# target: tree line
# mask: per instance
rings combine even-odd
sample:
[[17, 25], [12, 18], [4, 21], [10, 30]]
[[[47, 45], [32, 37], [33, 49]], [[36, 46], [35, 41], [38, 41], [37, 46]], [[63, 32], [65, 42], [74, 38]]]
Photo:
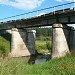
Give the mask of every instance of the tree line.
[[52, 32], [52, 28], [51, 27], [41, 28], [37, 27], [36, 29], [35, 27], [36, 32], [36, 36], [37, 40], [45, 40], [43, 41], [51, 40]]

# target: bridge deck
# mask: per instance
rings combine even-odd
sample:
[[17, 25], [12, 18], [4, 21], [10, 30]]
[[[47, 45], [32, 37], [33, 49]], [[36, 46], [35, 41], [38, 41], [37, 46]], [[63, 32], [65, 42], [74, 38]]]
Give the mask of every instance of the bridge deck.
[[32, 27], [45, 26], [50, 26], [55, 23], [59, 23], [68, 24], [75, 24], [75, 10], [73, 9], [68, 8], [63, 10], [58, 10], [54, 12], [50, 12], [50, 13], [39, 16], [32, 17], [30, 18], [17, 20], [13, 20], [5, 22], [0, 22], [0, 30], [3, 29], [8, 29], [16, 27], [17, 28], [22, 28], [26, 27], [24, 28], [28, 27]]

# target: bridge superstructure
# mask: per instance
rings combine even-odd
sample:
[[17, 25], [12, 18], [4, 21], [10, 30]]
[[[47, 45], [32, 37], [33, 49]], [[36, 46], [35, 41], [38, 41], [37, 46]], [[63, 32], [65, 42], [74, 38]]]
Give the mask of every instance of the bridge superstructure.
[[[52, 53], [52, 58], [56, 57], [60, 57], [66, 55], [66, 53], [70, 53], [69, 49], [70, 50], [75, 49], [75, 43], [74, 45], [75, 40], [74, 39], [75, 35], [74, 28], [72, 27], [67, 26], [67, 24], [75, 24], [75, 7], [71, 8], [65, 8], [67, 9], [63, 8], [63, 9], [54, 11], [40, 16], [37, 16], [29, 18], [17, 20], [14, 20], [3, 22], [0, 23], [0, 30], [3, 30], [12, 29], [12, 36], [11, 51], [11, 56], [14, 57], [21, 56], [25, 56], [33, 54], [35, 54], [34, 48], [36, 47], [34, 47], [35, 43], [35, 33], [37, 33], [33, 30], [29, 31], [23, 30], [23, 28], [38, 27], [43, 26], [52, 26], [53, 30], [53, 33], [52, 42], [53, 40], [52, 44], [53, 42]], [[58, 7], [56, 6], [54, 7], [50, 7], [53, 8]], [[65, 5], [67, 4], [63, 4], [62, 6]], [[74, 3], [73, 1], [72, 3]], [[69, 4], [71, 4], [70, 2]], [[62, 5], [58, 5], [60, 6]]]
[[0, 25], [0, 29], [5, 29], [18, 28], [24, 28], [33, 27], [46, 26], [51, 26], [55, 23], [69, 24], [75, 24], [75, 10], [73, 9], [68, 8], [66, 9], [63, 10], [65, 11], [61, 10], [55, 11], [55, 14], [54, 13], [54, 12], [53, 12], [39, 16], [28, 18], [26, 19], [14, 20], [9, 21], [5, 22], [1, 22]]

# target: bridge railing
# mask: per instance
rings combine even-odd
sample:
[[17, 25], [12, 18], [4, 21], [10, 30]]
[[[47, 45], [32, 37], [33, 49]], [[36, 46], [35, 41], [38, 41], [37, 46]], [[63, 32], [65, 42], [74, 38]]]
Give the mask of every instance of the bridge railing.
[[[49, 12], [53, 12], [55, 14], [59, 11], [63, 10], [61, 11], [64, 12], [67, 10], [68, 10], [72, 9], [75, 10], [75, 2], [71, 2], [69, 3], [63, 4], [50, 7], [37, 10], [32, 11], [25, 13], [17, 15], [4, 18], [0, 19], [0, 22], [5, 22], [6, 21], [13, 20], [24, 19], [28, 18], [42, 16], [40, 15], [51, 13]], [[65, 11], [65, 9], [66, 9], [66, 10]]]

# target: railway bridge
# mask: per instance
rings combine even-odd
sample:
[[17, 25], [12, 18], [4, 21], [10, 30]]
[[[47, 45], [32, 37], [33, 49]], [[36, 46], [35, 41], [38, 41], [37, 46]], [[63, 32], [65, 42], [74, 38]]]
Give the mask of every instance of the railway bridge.
[[[36, 31], [34, 30], [25, 30], [24, 28], [38, 27], [43, 26], [52, 26], [52, 58], [65, 56], [68, 53], [70, 53], [70, 51], [75, 49], [75, 29], [73, 27], [66, 25], [69, 24], [75, 24], [75, 7], [71, 8], [67, 8], [58, 10], [45, 14], [38, 16], [36, 16], [28, 18], [16, 20], [11, 20], [4, 22], [0, 22], [0, 30], [6, 30], [11, 29], [12, 33], [11, 42], [11, 49], [10, 53], [11, 57], [15, 57], [26, 56], [35, 54], [35, 43], [36, 35], [35, 37]], [[64, 4], [62, 5], [58, 5], [61, 6], [66, 5]], [[50, 7], [53, 8], [54, 8], [54, 7]], [[58, 6], [54, 6], [56, 7]], [[36, 12], [35, 10], [34, 12]]]

